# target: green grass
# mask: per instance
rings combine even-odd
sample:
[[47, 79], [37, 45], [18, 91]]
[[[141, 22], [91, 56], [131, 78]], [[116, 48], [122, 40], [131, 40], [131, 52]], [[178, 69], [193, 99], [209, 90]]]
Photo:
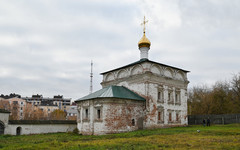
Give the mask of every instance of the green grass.
[[[217, 125], [209, 127], [196, 126], [182, 127], [168, 128], [148, 130], [141, 130], [132, 132], [117, 134], [106, 135], [96, 136], [86, 136], [69, 133], [42, 134], [36, 135], [23, 135], [19, 136], [1, 135], [0, 138], [0, 149], [7, 150], [11, 149], [15, 150], [48, 149], [70, 149], [87, 149], [91, 150], [112, 149], [175, 149], [240, 149], [240, 124], [233, 124], [229, 125]], [[196, 132], [200, 129], [200, 133]]]

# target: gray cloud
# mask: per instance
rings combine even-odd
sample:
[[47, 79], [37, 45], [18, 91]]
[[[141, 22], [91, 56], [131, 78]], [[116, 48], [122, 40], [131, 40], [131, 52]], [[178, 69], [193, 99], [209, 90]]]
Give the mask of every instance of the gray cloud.
[[26, 1], [28, 0], [18, 1], [0, 1], [0, 87], [1, 93], [6, 94], [13, 92], [28, 96], [32, 94], [43, 94], [44, 96], [51, 97], [56, 94], [60, 94], [75, 99], [84, 96], [89, 93], [89, 83], [90, 63], [92, 59], [94, 63], [94, 91], [101, 88], [100, 83], [102, 79], [99, 73], [137, 61], [139, 58], [139, 51], [136, 44], [142, 35], [142, 28], [140, 25], [144, 14], [148, 18], [149, 22], [147, 26], [147, 37], [151, 40], [152, 44], [150, 52], [150, 59], [156, 61], [192, 71], [189, 75], [190, 86], [204, 83], [211, 84], [218, 80], [222, 80], [229, 79], [233, 73], [239, 72], [239, 56], [240, 24], [239, 1], [235, 0], [229, 1], [207, 0], [197, 1], [178, 0], [168, 1], [163, 0], [121, 1], [112, 1], [106, 0], [102, 1], [92, 0], [91, 1], [57, 0], [50, 1], [44, 0]]

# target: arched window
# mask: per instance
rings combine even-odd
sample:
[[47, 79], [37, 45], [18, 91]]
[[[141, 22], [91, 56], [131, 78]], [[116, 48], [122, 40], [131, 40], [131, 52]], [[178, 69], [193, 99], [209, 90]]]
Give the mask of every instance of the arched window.
[[16, 135], [21, 135], [22, 129], [21, 127], [17, 127], [16, 130]]

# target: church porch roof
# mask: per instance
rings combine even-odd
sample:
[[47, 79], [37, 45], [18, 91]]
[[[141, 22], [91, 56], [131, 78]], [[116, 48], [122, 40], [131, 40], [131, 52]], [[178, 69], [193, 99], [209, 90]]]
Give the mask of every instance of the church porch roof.
[[145, 99], [132, 91], [125, 87], [121, 86], [109, 86], [107, 87], [90, 94], [86, 96], [76, 100], [75, 102], [86, 100], [101, 98], [114, 98], [127, 99], [134, 100], [145, 101]]

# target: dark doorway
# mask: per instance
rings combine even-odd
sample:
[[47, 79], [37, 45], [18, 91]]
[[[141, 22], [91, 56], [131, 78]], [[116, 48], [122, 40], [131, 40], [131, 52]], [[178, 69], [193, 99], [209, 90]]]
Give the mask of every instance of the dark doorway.
[[143, 129], [143, 118], [141, 116], [137, 121], [138, 129]]
[[16, 135], [21, 135], [21, 132], [22, 128], [21, 127], [17, 127], [16, 131]]
[[135, 119], [132, 119], [132, 126], [135, 126]]
[[3, 123], [0, 121], [0, 135], [3, 134], [4, 134], [4, 128], [5, 128]]

